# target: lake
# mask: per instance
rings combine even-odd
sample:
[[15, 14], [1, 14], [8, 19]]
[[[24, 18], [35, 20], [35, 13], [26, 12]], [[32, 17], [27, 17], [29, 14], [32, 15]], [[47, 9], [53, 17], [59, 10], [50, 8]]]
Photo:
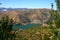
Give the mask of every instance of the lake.
[[39, 24], [31, 24], [23, 25], [17, 24], [13, 26], [13, 30], [15, 30], [22, 29], [20, 30], [31, 28], [35, 26], [41, 25]]

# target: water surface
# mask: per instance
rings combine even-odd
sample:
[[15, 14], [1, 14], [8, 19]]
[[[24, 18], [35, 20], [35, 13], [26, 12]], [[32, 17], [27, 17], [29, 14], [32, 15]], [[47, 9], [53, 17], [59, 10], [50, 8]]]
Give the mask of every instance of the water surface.
[[40, 25], [41, 24], [31, 24], [23, 25], [17, 24], [13, 26], [13, 30], [24, 29], [32, 28], [32, 27]]

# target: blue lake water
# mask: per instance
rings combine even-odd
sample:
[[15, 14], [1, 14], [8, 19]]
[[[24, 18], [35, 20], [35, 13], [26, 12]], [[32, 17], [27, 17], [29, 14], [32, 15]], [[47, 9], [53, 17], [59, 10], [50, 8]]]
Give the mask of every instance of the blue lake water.
[[13, 26], [13, 30], [24, 29], [32, 28], [32, 27], [40, 25], [41, 24], [31, 24], [23, 25], [17, 24]]

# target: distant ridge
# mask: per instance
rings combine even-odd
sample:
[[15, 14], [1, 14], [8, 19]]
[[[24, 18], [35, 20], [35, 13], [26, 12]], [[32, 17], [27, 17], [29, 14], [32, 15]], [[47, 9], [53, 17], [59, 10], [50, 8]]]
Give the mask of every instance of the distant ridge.
[[0, 12], [6, 11], [15, 10], [27, 10], [27, 8], [8, 8], [0, 7]]

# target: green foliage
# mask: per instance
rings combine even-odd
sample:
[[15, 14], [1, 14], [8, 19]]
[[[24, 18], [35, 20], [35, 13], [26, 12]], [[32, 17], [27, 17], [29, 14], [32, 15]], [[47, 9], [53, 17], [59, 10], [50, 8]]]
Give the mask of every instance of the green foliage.
[[54, 13], [56, 13], [55, 18], [55, 22], [57, 27], [59, 28], [60, 26], [60, 13], [59, 15], [60, 11], [59, 13], [60, 9], [60, 0], [54, 0], [56, 1], [57, 11]]
[[59, 10], [60, 12], [60, 0], [55, 0], [58, 12]]
[[[53, 26], [52, 25], [55, 24], [58, 29], [60, 27], [60, 15], [59, 15], [59, 10], [60, 10], [60, 8], [58, 6], [60, 6], [60, 4], [58, 5], [58, 3], [60, 3], [60, 2], [58, 2], [59, 0], [56, 0], [57, 8], [58, 8], [56, 11], [53, 9], [53, 7], [54, 6], [53, 3], [51, 3], [52, 11], [49, 12], [51, 13], [51, 18], [50, 18], [51, 19], [48, 24], [51, 26], [51, 28], [53, 28]], [[53, 20], [54, 20], [54, 23], [53, 23]], [[59, 10], [58, 9], [59, 9]]]
[[58, 37], [60, 40], [60, 30], [58, 33]]
[[8, 19], [10, 18], [6, 15], [5, 15], [1, 18], [0, 23], [0, 40], [7, 40], [11, 38], [12, 34], [11, 33], [13, 25], [13, 20], [12, 19]]
[[48, 35], [45, 34], [45, 36], [44, 40], [50, 40]]

